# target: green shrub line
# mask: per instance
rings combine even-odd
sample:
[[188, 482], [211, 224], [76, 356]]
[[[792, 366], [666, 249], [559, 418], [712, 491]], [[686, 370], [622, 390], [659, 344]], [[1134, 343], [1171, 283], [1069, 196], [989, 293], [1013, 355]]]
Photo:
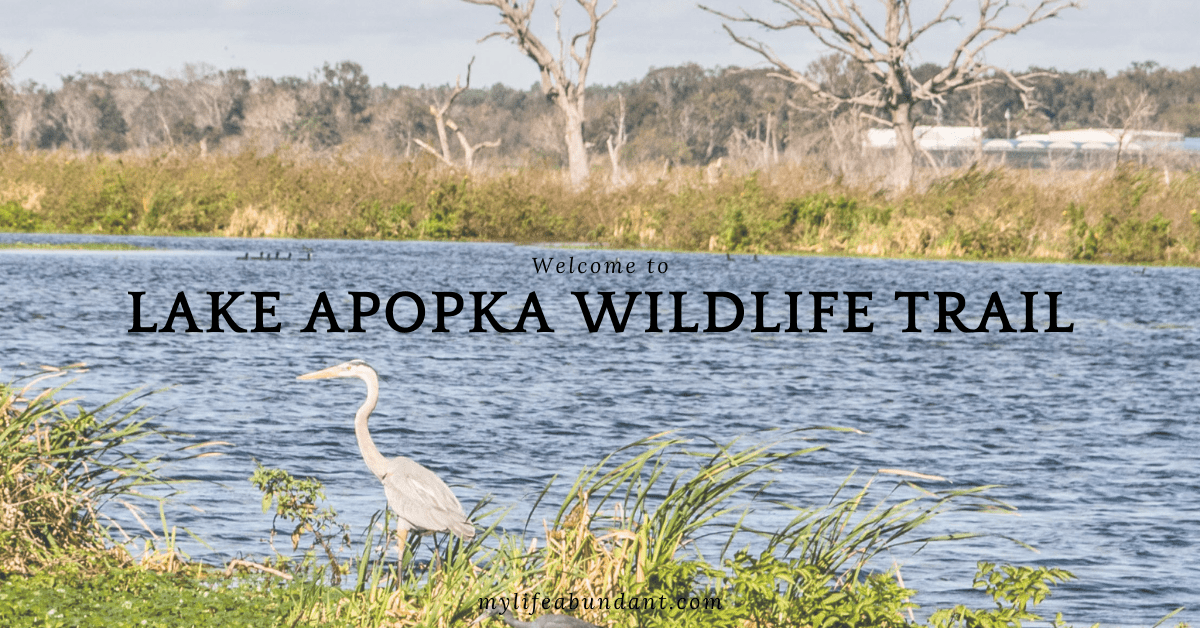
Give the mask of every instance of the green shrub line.
[[[389, 512], [375, 515], [355, 556], [349, 527], [325, 504], [321, 482], [258, 465], [250, 480], [263, 494], [263, 510], [283, 522], [293, 550], [310, 543], [302, 556], [276, 551], [261, 563], [239, 558], [220, 568], [182, 557], [163, 516], [163, 536], [154, 535], [137, 558], [101, 524], [100, 505], [139, 496], [155, 481], [163, 460], [140, 461], [128, 453], [128, 444], [158, 435], [125, 396], [92, 410], [56, 398], [65, 387], [43, 388], [46, 378], [83, 370], [74, 365], [0, 385], [4, 472], [0, 489], [4, 542], [0, 546], [0, 624], [8, 626], [431, 626], [460, 626], [482, 615], [481, 600], [523, 599], [534, 594], [557, 602], [583, 597], [593, 602], [559, 610], [605, 627], [761, 627], [1015, 627], [1042, 619], [1035, 608], [1072, 574], [1058, 568], [979, 563], [973, 585], [993, 600], [983, 608], [962, 605], [929, 611], [923, 623], [916, 620], [915, 590], [905, 587], [898, 565], [883, 559], [897, 549], [976, 538], [984, 532], [926, 533], [927, 523], [954, 513], [1009, 513], [1015, 509], [990, 495], [994, 487], [950, 488], [943, 478], [900, 470], [884, 470], [865, 480], [849, 476], [826, 502], [812, 507], [761, 499], [775, 470], [824, 448], [804, 436], [810, 429], [774, 433], [773, 440], [693, 441], [665, 431], [630, 443], [580, 471], [541, 534], [532, 539], [502, 525], [508, 512], [483, 499], [470, 514], [480, 531], [470, 542], [438, 535], [432, 544], [414, 534], [399, 565]], [[779, 530], [759, 530], [751, 524], [755, 508], [785, 508], [793, 518]], [[702, 537], [722, 541], [720, 552], [705, 556], [694, 541]], [[179, 447], [172, 456], [213, 455], [194, 453], [218, 442]], [[612, 608], [618, 598], [639, 601], [638, 610]], [[678, 608], [679, 600], [704, 600], [703, 609]], [[534, 509], [552, 492], [553, 480], [539, 494]], [[1059, 615], [1050, 624], [1067, 626]]]
[[610, 187], [604, 172], [596, 171], [587, 189], [572, 191], [557, 170], [519, 169], [468, 175], [421, 161], [401, 161], [368, 155], [334, 155], [282, 152], [267, 154], [114, 156], [0, 151], [0, 231], [369, 239], [598, 243], [609, 248], [763, 254], [780, 253], [993, 260], [1068, 260], [1146, 264], [1200, 264], [1200, 172], [1165, 172], [1130, 164], [1102, 172], [1056, 172], [972, 167], [952, 172], [928, 173], [925, 184], [903, 191], [849, 185], [798, 164], [711, 179], [702, 169], [678, 168], [666, 173], [641, 173], [627, 187]]

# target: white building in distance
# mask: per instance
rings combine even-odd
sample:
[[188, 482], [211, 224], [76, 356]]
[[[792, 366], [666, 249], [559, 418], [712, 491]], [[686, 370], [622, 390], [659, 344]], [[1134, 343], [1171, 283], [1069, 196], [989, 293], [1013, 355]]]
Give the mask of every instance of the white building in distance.
[[[915, 126], [914, 136], [920, 148], [929, 151], [946, 151], [975, 150], [981, 142], [984, 152], [1028, 151], [1094, 151], [1115, 151], [1119, 145], [1125, 151], [1138, 152], [1149, 150], [1181, 150], [1190, 147], [1181, 133], [1141, 130], [1109, 129], [1084, 129], [1064, 131], [1052, 131], [1046, 134], [1033, 134], [1021, 135], [1014, 139], [986, 139], [982, 137], [983, 130], [979, 127], [955, 126]], [[865, 140], [865, 147], [877, 149], [893, 149], [896, 144], [896, 131], [892, 129], [868, 129]]]

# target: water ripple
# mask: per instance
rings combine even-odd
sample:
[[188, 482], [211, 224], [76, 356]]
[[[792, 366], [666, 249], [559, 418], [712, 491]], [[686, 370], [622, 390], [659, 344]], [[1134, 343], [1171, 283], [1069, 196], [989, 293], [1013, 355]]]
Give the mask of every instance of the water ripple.
[[[170, 388], [146, 400], [160, 427], [236, 444], [224, 457], [202, 459], [172, 472], [189, 483], [171, 515], [223, 555], [263, 552], [270, 521], [247, 480], [256, 461], [323, 480], [330, 501], [347, 520], [362, 526], [385, 501], [354, 447], [352, 419], [361, 384], [296, 382], [295, 375], [355, 357], [366, 359], [382, 373], [381, 403], [371, 422], [381, 450], [418, 459], [454, 484], [465, 504], [490, 494], [501, 504], [517, 504], [507, 526], [518, 531], [537, 494], [555, 473], [568, 477], [619, 445], [665, 429], [722, 440], [769, 429], [841, 424], [867, 433], [819, 435], [831, 448], [784, 465], [766, 495], [801, 505], [820, 505], [850, 471], [894, 467], [945, 476], [957, 485], [1002, 484], [996, 495], [1018, 507], [1020, 517], [961, 516], [935, 525], [996, 533], [975, 543], [937, 546], [897, 558], [925, 606], [970, 600], [987, 604], [969, 585], [976, 559], [1052, 565], [1073, 569], [1080, 580], [1064, 585], [1044, 607], [1077, 623], [1150, 624], [1177, 606], [1200, 607], [1194, 567], [1200, 562], [1200, 405], [1194, 387], [1200, 372], [1197, 268], [1149, 268], [1143, 276], [1122, 267], [763, 257], [756, 263], [710, 255], [620, 252], [621, 258], [667, 260], [669, 273], [621, 277], [534, 276], [529, 259], [565, 252], [494, 244], [201, 239], [0, 234], [0, 241], [131, 242], [157, 251], [0, 251], [5, 291], [0, 303], [2, 367], [87, 361], [93, 370], [72, 387], [90, 401], [102, 401], [136, 387]], [[626, 334], [586, 332], [572, 291], [688, 291], [683, 323], [705, 325], [703, 290], [728, 290], [747, 300], [747, 322], [733, 334], [642, 333], [651, 325], [647, 310], [635, 308]], [[1073, 334], [936, 334], [936, 299], [917, 313], [918, 334], [901, 333], [908, 315], [893, 290], [961, 291], [976, 311], [994, 290], [1004, 295], [1015, 325], [1024, 324], [1021, 290], [1062, 291], [1060, 324], [1074, 323]], [[177, 292], [186, 290], [201, 328], [211, 325], [205, 291], [246, 292], [229, 310], [243, 327], [254, 320], [253, 291], [279, 291], [275, 315], [283, 334], [130, 334], [130, 291], [144, 291], [145, 321], [161, 323]], [[753, 333], [753, 291], [768, 291], [764, 321], [788, 321], [787, 290], [870, 290], [871, 334], [842, 334], [844, 298], [825, 321], [828, 333]], [[427, 298], [424, 328], [409, 335], [392, 332], [381, 315], [366, 319], [367, 333], [302, 333], [317, 294], [325, 290], [347, 329], [351, 289], [387, 296], [405, 289]], [[493, 310], [506, 325], [515, 322], [528, 292], [535, 291], [555, 334], [472, 334], [471, 291], [508, 291]], [[462, 293], [465, 312], [449, 320], [450, 333], [429, 333], [437, 319], [433, 290]], [[246, 250], [298, 251], [303, 245], [316, 249], [313, 263], [237, 261]], [[659, 298], [659, 326], [667, 330], [675, 319], [670, 299]], [[770, 527], [788, 516], [763, 508], [758, 527]], [[1029, 553], [1000, 537], [1017, 537], [1041, 550]], [[1039, 329], [1049, 324], [1042, 304], [1033, 316]], [[575, 256], [602, 260], [606, 253], [588, 250]], [[798, 320], [810, 327], [811, 307]]]

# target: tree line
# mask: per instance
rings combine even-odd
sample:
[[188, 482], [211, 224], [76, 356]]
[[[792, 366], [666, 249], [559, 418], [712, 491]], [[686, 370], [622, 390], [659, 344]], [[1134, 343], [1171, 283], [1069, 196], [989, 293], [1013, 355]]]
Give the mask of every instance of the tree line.
[[[560, 109], [537, 84], [523, 90], [498, 84], [483, 88], [446, 85], [413, 87], [374, 85], [358, 63], [347, 61], [320, 67], [307, 77], [253, 78], [243, 69], [220, 70], [207, 65], [190, 65], [167, 77], [141, 70], [71, 74], [56, 87], [29, 82], [15, 86], [7, 81], [0, 96], [0, 130], [5, 144], [23, 151], [63, 149], [88, 153], [146, 152], [173, 148], [270, 151], [288, 144], [323, 151], [355, 148], [411, 159], [426, 152], [421, 144], [457, 160], [462, 142], [477, 148], [475, 162], [501, 166], [566, 166], [568, 154], [560, 132]], [[854, 148], [856, 133], [871, 123], [848, 107], [828, 107], [802, 86], [775, 78], [769, 69], [705, 68], [693, 64], [651, 70], [640, 80], [608, 86], [588, 86], [581, 133], [586, 149], [601, 158], [615, 144], [624, 164], [706, 165], [723, 158], [740, 160], [756, 166]], [[914, 106], [914, 123], [982, 126], [989, 137], [1063, 129], [1127, 125], [1200, 136], [1200, 67], [1178, 70], [1142, 61], [1111, 75], [1101, 70], [1059, 72], [1047, 67], [1013, 73], [1034, 85], [1029, 94], [999, 81], [958, 92]], [[863, 80], [861, 67], [842, 55], [830, 54], [808, 65], [803, 74], [831, 89], [846, 89]], [[941, 70], [936, 64], [914, 66], [917, 81]], [[449, 122], [450, 140], [438, 138]]]
[[[6, 139], [23, 149], [69, 146], [75, 150], [112, 152], [196, 143], [204, 155], [211, 145], [249, 137], [261, 145], [300, 144], [322, 149], [362, 143], [411, 156], [414, 146], [446, 164], [473, 169], [478, 151], [490, 148], [502, 162], [565, 164], [572, 186], [578, 188], [588, 176], [590, 153], [607, 150], [613, 184], [621, 184], [624, 160], [703, 164], [729, 156], [755, 166], [815, 154], [834, 159], [861, 151], [861, 132], [867, 123], [896, 131], [890, 179], [900, 188], [912, 182], [918, 151], [913, 128], [922, 123], [986, 126], [992, 136], [1002, 115], [1006, 137], [1016, 130], [1096, 126], [1143, 129], [1153, 124], [1196, 130], [1195, 69], [1175, 73], [1148, 63], [1136, 64], [1110, 80], [1103, 72], [1066, 74], [1036, 69], [1018, 73], [986, 62], [989, 46], [1082, 5], [1078, 0], [1041, 0], [1025, 8], [1000, 0], [976, 0], [978, 11], [968, 19], [958, 15], [954, 0], [945, 0], [935, 14], [914, 20], [909, 0], [884, 0], [880, 11], [864, 11], [855, 0], [777, 0], [777, 15], [731, 14], [700, 5], [720, 18], [730, 39], [762, 57], [768, 70], [702, 69], [691, 65], [652, 71], [641, 81], [605, 88], [587, 87], [587, 76], [602, 20], [618, 7], [615, 0], [604, 10], [597, 0], [575, 0], [574, 9], [586, 15], [587, 29], [564, 35], [562, 2], [553, 8], [554, 38], [544, 40], [531, 26], [536, 0], [464, 0], [499, 12], [499, 29], [483, 37], [509, 40], [538, 67], [541, 95], [503, 88], [470, 92], [470, 62], [464, 83], [457, 77], [452, 88], [373, 88], [359, 65], [348, 61], [325, 66], [307, 78], [249, 80], [245, 71], [188, 66], [179, 77], [163, 78], [144, 72], [69, 76], [56, 92], [34, 85], [11, 88], [11, 64], [0, 58], [0, 84], [5, 88], [0, 110]], [[745, 29], [773, 36], [798, 36], [820, 40], [830, 53], [802, 68]], [[941, 62], [916, 64], [918, 42], [933, 30], [958, 24], [958, 42]], [[461, 147], [462, 159], [456, 158], [450, 134]], [[844, 172], [849, 164], [843, 159], [830, 170]]]

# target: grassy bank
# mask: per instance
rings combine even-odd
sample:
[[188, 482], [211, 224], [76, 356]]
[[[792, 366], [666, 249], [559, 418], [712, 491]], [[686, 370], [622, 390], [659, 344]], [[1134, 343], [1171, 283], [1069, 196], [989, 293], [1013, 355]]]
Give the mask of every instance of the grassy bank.
[[[369, 526], [365, 539], [353, 547], [335, 512], [324, 504], [320, 482], [294, 478], [279, 469], [258, 468], [252, 480], [295, 548], [311, 547], [301, 560], [279, 555], [216, 566], [187, 561], [169, 542], [149, 543], [138, 557], [113, 540], [98, 511], [108, 502], [132, 499], [154, 480], [158, 461], [140, 461], [123, 454], [128, 443], [156, 436], [137, 409], [120, 400], [91, 411], [56, 399], [62, 389], [41, 389], [37, 380], [0, 384], [0, 414], [4, 453], [0, 503], [4, 512], [0, 561], [0, 622], [7, 626], [461, 626], [482, 614], [481, 600], [549, 599], [550, 611], [517, 611], [523, 617], [557, 610], [608, 627], [906, 627], [1016, 627], [1039, 618], [1035, 607], [1072, 574], [1058, 568], [980, 564], [973, 585], [992, 599], [982, 607], [962, 605], [925, 612], [926, 622], [915, 620], [914, 590], [906, 588], [891, 553], [933, 542], [957, 542], [980, 535], [977, 531], [930, 535], [927, 523], [960, 512], [1009, 512], [1011, 508], [988, 496], [989, 487], [950, 489], [940, 478], [893, 470], [862, 480], [851, 478], [819, 506], [759, 502], [766, 474], [820, 449], [787, 439], [766, 443], [696, 444], [662, 433], [623, 447], [580, 472], [555, 512], [531, 540], [516, 528], [501, 528], [506, 513], [482, 503], [472, 515], [480, 531], [470, 543], [444, 538], [435, 547], [412, 534], [405, 561], [397, 566], [393, 540], [377, 535], [393, 525]], [[785, 507], [795, 516], [779, 530], [756, 530], [752, 508]], [[703, 536], [724, 549], [705, 556], [694, 543]], [[196, 455], [194, 445], [175, 451], [172, 456]]]
[[468, 176], [423, 162], [396, 161], [368, 155], [324, 156], [297, 153], [220, 155], [82, 156], [70, 153], [20, 153], [10, 149], [0, 153], [0, 230], [128, 234], [190, 234], [327, 238], [601, 242], [610, 247], [758, 253], [803, 252], [899, 257], [1077, 260], [1140, 263], [1200, 264], [1200, 172], [1169, 172], [1130, 166], [1097, 172], [970, 169], [926, 176], [926, 181], [906, 193], [842, 183], [802, 166], [781, 166], [760, 172], [708, 171], [683, 168], [639, 172], [624, 188], [607, 186], [607, 173], [596, 171], [589, 188], [576, 192], [565, 188], [558, 171], [518, 170]]

